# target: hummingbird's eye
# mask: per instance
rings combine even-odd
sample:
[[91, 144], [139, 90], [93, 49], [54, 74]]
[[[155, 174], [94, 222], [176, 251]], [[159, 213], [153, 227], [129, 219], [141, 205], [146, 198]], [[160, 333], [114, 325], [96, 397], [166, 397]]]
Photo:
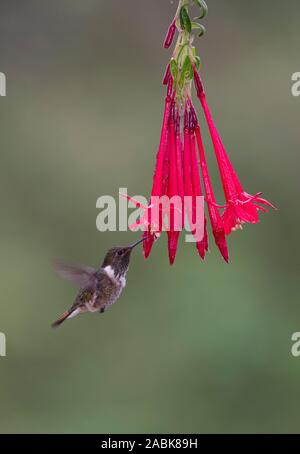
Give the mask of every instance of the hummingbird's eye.
[[123, 255], [124, 251], [123, 248], [121, 251], [120, 249], [117, 253], [118, 257], [119, 256]]

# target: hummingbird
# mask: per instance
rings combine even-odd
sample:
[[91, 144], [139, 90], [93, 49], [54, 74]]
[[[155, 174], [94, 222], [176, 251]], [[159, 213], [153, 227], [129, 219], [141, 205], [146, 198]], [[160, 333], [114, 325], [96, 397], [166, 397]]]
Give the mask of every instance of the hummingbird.
[[66, 320], [83, 313], [88, 312], [92, 312], [104, 313], [106, 309], [117, 301], [121, 294], [126, 284], [126, 276], [129, 266], [131, 253], [134, 248], [147, 238], [143, 238], [129, 246], [125, 247], [113, 247], [108, 251], [100, 268], [97, 269], [83, 265], [70, 265], [59, 262], [54, 262], [54, 267], [56, 271], [60, 276], [73, 282], [81, 287], [72, 306], [59, 317], [51, 326], [56, 327], [62, 324]]

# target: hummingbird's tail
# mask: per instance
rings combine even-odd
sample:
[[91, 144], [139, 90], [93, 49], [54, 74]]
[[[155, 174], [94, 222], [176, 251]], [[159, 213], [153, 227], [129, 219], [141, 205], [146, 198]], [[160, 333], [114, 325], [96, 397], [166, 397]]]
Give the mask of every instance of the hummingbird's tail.
[[65, 312], [51, 325], [53, 329], [54, 328], [60, 326], [72, 313], [72, 311], [67, 311]]

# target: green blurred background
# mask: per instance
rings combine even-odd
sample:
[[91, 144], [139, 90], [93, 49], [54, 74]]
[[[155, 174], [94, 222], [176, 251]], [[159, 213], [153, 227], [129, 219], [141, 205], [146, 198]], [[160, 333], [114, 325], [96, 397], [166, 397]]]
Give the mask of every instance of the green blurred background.
[[[299, 432], [300, 360], [291, 355], [291, 334], [300, 330], [299, 275], [299, 131], [300, 99], [291, 96], [291, 74], [299, 70], [299, 0], [289, 0], [283, 9], [281, 0], [228, 0], [208, 1], [207, 35], [198, 42], [209, 103], [229, 153], [248, 192], [262, 192], [281, 209], [264, 216], [259, 226], [249, 226], [229, 238], [231, 265], [225, 265], [211, 241], [211, 252], [204, 264], [200, 261], [193, 245], [181, 243], [175, 267], [169, 268], [165, 238], [158, 242], [149, 261], [145, 262], [141, 253], [135, 253], [128, 277], [128, 285], [121, 299], [105, 316], [87, 315], [75, 319], [54, 332], [49, 325], [73, 300], [77, 288], [57, 277], [50, 266], [53, 259], [99, 265], [106, 248], [116, 244], [126, 244], [138, 236], [131, 233], [99, 233], [96, 229], [96, 199], [103, 194], [117, 195], [119, 187], [127, 187], [131, 194], [148, 194], [151, 188], [154, 160], [159, 137], [164, 95], [161, 78], [170, 53], [161, 47], [165, 32], [177, 5], [176, 0], [129, 0], [125, 1], [75, 0], [38, 1], [2, 0], [0, 10], [0, 70], [7, 75], [7, 97], [0, 98], [0, 138], [1, 156], [0, 175], [1, 221], [0, 249], [1, 285], [0, 330], [7, 336], [7, 357], [0, 359], [0, 432], [114, 433], [181, 432]], [[213, 160], [210, 156], [214, 181], [219, 179]], [[218, 200], [223, 200], [218, 186]]]

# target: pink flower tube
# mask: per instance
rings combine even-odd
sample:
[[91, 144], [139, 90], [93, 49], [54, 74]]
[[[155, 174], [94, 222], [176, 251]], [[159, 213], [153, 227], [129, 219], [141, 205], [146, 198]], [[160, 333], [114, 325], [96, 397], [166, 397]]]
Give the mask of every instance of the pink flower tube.
[[250, 195], [245, 192], [236, 174], [221, 140], [213, 120], [207, 103], [205, 94], [201, 80], [198, 73], [196, 88], [198, 97], [204, 112], [210, 133], [220, 173], [226, 201], [222, 218], [226, 235], [242, 227], [243, 223], [250, 223], [254, 224], [259, 221], [258, 212], [267, 210], [256, 203], [259, 203], [274, 208], [272, 204], [260, 197], [261, 193], [254, 195]]

